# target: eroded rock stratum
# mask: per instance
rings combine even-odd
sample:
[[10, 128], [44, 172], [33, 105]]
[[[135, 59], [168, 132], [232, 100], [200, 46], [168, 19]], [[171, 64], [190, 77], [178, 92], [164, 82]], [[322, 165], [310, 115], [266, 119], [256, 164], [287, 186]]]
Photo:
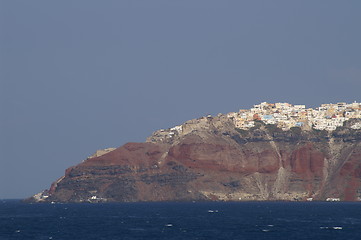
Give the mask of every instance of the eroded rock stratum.
[[333, 131], [329, 132], [312, 129], [308, 130], [293, 128], [285, 132], [273, 125], [268, 125], [261, 121], [255, 121], [256, 125], [248, 130], [237, 129], [232, 119], [224, 115], [213, 117], [205, 117], [188, 121], [174, 128], [156, 131], [143, 143], [128, 143], [116, 149], [108, 149], [92, 156], [76, 166], [68, 168], [62, 178], [52, 184], [50, 189], [33, 196], [29, 201], [60, 202], [125, 202], [148, 201], [200, 201], [204, 200], [219, 201], [280, 200], [302, 201], [334, 199], [344, 201], [358, 201], [361, 196], [361, 130], [350, 128], [359, 120], [354, 119]]

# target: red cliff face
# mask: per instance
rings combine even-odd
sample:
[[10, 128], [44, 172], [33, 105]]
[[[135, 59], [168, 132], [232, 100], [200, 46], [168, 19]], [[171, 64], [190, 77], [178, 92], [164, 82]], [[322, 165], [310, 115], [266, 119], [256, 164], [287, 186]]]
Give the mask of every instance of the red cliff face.
[[350, 152], [348, 158], [341, 168], [336, 178], [337, 188], [336, 192], [334, 194], [338, 194], [342, 196], [346, 201], [353, 201], [357, 200], [360, 196], [359, 194], [361, 182], [361, 148], [359, 147]]
[[143, 143], [128, 143], [121, 147], [116, 149], [104, 155], [97, 157], [91, 158], [87, 160], [80, 165], [85, 166], [109, 166], [126, 165], [130, 167], [137, 168], [148, 168], [156, 164], [161, 157], [164, 152], [167, 148], [166, 146], [161, 144]]
[[325, 155], [319, 151], [315, 149], [314, 149], [313, 145], [309, 143], [303, 146], [292, 152], [292, 154], [289, 160], [292, 172], [301, 175], [305, 177], [310, 176], [315, 176], [322, 177], [324, 165]]
[[296, 134], [292, 132], [272, 132], [263, 126], [248, 132], [238, 132], [231, 123], [224, 119], [207, 119], [199, 120], [183, 125], [183, 132], [160, 131], [155, 133], [144, 143], [129, 143], [101, 156], [89, 158], [78, 165], [67, 169], [65, 176], [53, 184], [44, 195], [50, 195], [39, 200], [44, 201], [77, 202], [121, 201], [126, 202], [132, 201], [217, 200], [227, 201], [260, 200], [305, 200], [310, 197], [317, 201], [332, 198], [349, 201], [357, 201], [361, 193], [361, 135], [356, 131], [340, 136], [320, 136], [318, 132], [306, 131]]

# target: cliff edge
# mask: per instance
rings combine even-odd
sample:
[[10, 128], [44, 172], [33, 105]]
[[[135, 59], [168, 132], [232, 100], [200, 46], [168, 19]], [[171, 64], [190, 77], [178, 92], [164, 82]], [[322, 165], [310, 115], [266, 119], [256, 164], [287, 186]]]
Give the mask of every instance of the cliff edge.
[[148, 201], [242, 201], [267, 200], [309, 201], [313, 200], [348, 201], [358, 201], [361, 197], [361, 130], [351, 127], [361, 123], [361, 119], [351, 119], [332, 131], [319, 130], [311, 128], [292, 127], [288, 130], [283, 130], [275, 124], [267, 124], [263, 121], [255, 119], [253, 126], [248, 129], [239, 129], [233, 118], [220, 114], [215, 117], [210, 116], [191, 120], [173, 128], [156, 131], [143, 143], [128, 143], [116, 149], [107, 149], [92, 156], [76, 166], [68, 168], [62, 178], [53, 183], [49, 189], [35, 195], [27, 200], [34, 202], [125, 202]]

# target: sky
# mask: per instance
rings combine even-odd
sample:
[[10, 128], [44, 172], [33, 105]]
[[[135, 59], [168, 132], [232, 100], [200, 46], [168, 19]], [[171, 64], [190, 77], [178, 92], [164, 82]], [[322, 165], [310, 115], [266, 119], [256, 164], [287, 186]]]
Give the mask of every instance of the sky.
[[189, 120], [210, 114], [227, 113], [249, 108], [261, 102], [286, 102], [314, 107], [326, 103], [361, 101], [361, 1], [306, 0], [302, 1], [284, 0], [263, 1], [257, 0], [242, 1], [212, 0], [121, 0], [64, 0], [60, 1], [38, 0], [0, 0], [0, 199], [11, 198], [25, 198], [50, 187], [51, 183], [62, 176], [66, 168], [76, 165], [99, 149], [121, 146], [127, 142], [142, 142], [156, 130], [169, 128]]

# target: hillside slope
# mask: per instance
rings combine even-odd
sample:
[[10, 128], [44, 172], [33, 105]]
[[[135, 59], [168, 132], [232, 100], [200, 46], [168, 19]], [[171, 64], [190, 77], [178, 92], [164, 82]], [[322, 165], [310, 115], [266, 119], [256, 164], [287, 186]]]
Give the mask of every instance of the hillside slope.
[[256, 121], [256, 126], [248, 130], [237, 129], [230, 118], [222, 115], [216, 117], [205, 117], [188, 121], [180, 126], [155, 132], [143, 143], [128, 143], [116, 149], [111, 149], [90, 157], [78, 165], [67, 169], [63, 177], [51, 185], [50, 189], [35, 195], [27, 200], [38, 202], [100, 202], [173, 201], [208, 200], [219, 201], [280, 200], [303, 201], [307, 199], [322, 200], [333, 198], [348, 201], [357, 201], [361, 196], [361, 129], [350, 129], [348, 122], [331, 133], [312, 129], [307, 131], [292, 127], [289, 131], [283, 131], [274, 125], [267, 125], [260, 121]]

